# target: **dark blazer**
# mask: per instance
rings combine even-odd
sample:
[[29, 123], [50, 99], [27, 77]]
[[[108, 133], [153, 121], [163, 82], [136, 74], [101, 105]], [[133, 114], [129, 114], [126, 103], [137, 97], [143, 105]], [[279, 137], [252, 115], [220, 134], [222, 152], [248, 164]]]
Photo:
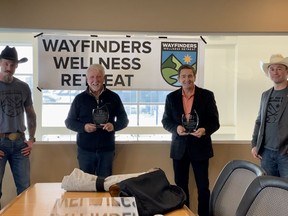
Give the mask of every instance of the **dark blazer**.
[[[264, 146], [264, 136], [266, 119], [267, 107], [269, 100], [274, 88], [272, 88], [262, 93], [260, 107], [258, 115], [256, 120], [254, 129], [252, 137], [252, 148], [255, 147], [257, 148], [257, 153], [261, 154], [262, 147]], [[285, 95], [287, 96], [283, 98], [279, 112], [278, 117], [279, 115], [278, 124], [278, 133], [274, 135], [278, 136], [279, 140], [279, 152], [283, 155], [288, 153], [288, 95]]]
[[193, 105], [192, 109], [196, 109], [197, 113], [199, 117], [199, 123], [198, 128], [205, 128], [207, 134], [199, 138], [191, 135], [183, 136], [179, 136], [177, 133], [177, 126], [182, 124], [181, 117], [184, 112], [182, 98], [182, 88], [174, 91], [168, 94], [166, 98], [165, 108], [162, 121], [163, 127], [168, 131], [172, 133], [172, 139], [171, 146], [170, 157], [174, 159], [181, 159], [186, 150], [190, 154], [190, 158], [194, 160], [199, 160], [208, 159], [213, 156], [213, 151], [211, 138], [211, 134], [218, 130], [220, 126], [219, 121], [219, 116], [217, 107], [213, 92], [199, 87], [195, 86], [195, 92]]

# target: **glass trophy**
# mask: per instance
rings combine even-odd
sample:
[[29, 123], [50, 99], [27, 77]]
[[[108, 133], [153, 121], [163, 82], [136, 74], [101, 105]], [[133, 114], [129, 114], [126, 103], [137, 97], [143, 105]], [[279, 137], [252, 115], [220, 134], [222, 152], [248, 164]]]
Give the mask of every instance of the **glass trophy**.
[[199, 122], [199, 117], [195, 109], [194, 111], [193, 109], [192, 113], [186, 114], [187, 115], [183, 114], [182, 115], [182, 124], [184, 128], [185, 128], [187, 133], [195, 132], [197, 130]]
[[102, 105], [104, 106], [98, 107], [97, 108], [92, 110], [92, 114], [94, 125], [95, 123], [97, 128], [102, 128], [101, 124], [104, 124], [108, 122], [109, 118], [109, 111], [106, 105]]

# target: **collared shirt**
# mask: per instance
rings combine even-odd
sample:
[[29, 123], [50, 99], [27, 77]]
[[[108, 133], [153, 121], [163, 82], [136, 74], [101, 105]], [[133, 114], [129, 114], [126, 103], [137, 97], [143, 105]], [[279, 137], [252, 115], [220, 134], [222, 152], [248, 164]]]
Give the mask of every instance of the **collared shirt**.
[[95, 100], [96, 99], [98, 105], [99, 103], [99, 99], [100, 95], [104, 92], [106, 88], [104, 84], [103, 87], [101, 91], [97, 97], [93, 92], [90, 87], [88, 87], [89, 91], [89, 94], [93, 96], [94, 96]]
[[184, 113], [185, 115], [190, 114], [191, 110], [193, 105], [195, 92], [195, 88], [194, 87], [191, 95], [192, 96], [188, 96], [184, 94], [186, 93], [182, 90], [182, 98]]

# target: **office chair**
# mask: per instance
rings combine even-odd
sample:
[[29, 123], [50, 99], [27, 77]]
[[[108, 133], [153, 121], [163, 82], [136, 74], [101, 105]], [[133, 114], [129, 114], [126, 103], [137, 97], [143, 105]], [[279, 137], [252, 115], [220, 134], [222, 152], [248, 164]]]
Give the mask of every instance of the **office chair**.
[[257, 176], [261, 176], [265, 174], [265, 171], [259, 166], [251, 162], [243, 160], [232, 160], [226, 164], [220, 173], [211, 192], [210, 203], [209, 208], [210, 216], [234, 216], [238, 206], [244, 193], [250, 184]]
[[288, 205], [287, 201], [288, 197], [288, 179], [279, 177], [271, 176], [262, 176], [255, 178], [246, 191], [240, 203], [236, 212], [236, 216], [284, 216], [288, 215]]

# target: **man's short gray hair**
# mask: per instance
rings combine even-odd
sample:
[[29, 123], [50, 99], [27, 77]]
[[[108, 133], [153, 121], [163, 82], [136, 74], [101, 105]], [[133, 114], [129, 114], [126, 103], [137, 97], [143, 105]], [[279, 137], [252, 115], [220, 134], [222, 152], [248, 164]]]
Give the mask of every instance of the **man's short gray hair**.
[[92, 64], [88, 67], [86, 75], [88, 72], [89, 71], [92, 69], [93, 70], [98, 70], [98, 71], [103, 73], [103, 75], [105, 75], [105, 71], [104, 67], [100, 64]]

